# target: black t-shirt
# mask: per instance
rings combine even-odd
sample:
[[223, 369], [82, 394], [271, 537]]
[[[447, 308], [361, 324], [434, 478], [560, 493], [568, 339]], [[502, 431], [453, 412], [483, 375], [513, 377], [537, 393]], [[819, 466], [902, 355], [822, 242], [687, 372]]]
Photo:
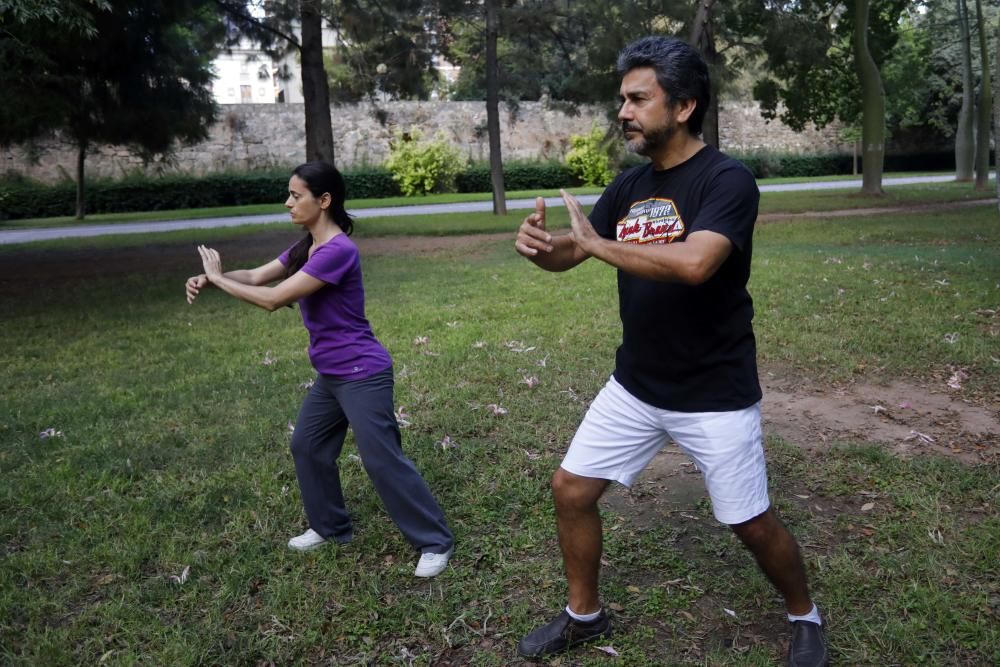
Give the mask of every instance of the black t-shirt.
[[618, 281], [623, 341], [617, 352], [615, 377], [629, 392], [644, 402], [663, 409], [686, 412], [739, 410], [751, 406], [762, 398], [756, 367], [756, 345], [752, 329], [753, 305], [746, 287], [750, 272], [753, 226], [758, 213], [759, 191], [751, 172], [741, 164], [708, 145], [688, 160], [665, 171], [656, 171], [650, 163], [622, 172], [601, 196], [589, 218], [600, 236], [626, 243], [667, 243], [683, 241], [692, 231], [709, 230], [726, 236], [733, 245], [732, 252], [715, 274], [703, 284], [695, 286], [646, 279], [618, 270]]

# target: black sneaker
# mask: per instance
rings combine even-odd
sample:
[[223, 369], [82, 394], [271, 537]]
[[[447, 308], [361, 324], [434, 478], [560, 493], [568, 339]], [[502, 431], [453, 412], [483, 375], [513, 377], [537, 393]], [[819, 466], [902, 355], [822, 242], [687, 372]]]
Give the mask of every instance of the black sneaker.
[[796, 621], [792, 624], [792, 635], [789, 647], [787, 663], [788, 667], [826, 667], [829, 663], [829, 656], [823, 631], [821, 625], [808, 621]]
[[573, 619], [565, 610], [551, 622], [532, 631], [519, 642], [518, 653], [525, 658], [539, 658], [567, 650], [579, 644], [603, 637], [607, 638], [611, 636], [610, 620], [603, 608], [598, 618], [589, 622], [582, 622]]

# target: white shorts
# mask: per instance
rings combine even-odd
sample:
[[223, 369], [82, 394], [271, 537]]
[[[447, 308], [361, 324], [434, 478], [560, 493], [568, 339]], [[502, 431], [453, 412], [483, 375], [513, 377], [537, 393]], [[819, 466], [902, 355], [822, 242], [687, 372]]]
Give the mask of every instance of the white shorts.
[[628, 487], [670, 438], [676, 442], [702, 472], [717, 521], [730, 525], [743, 523], [765, 512], [769, 507], [766, 464], [763, 451], [760, 403], [742, 410], [725, 412], [680, 412], [665, 410], [646, 404], [630, 393], [612, 376], [590, 406], [561, 464], [562, 469], [579, 476], [616, 481]]

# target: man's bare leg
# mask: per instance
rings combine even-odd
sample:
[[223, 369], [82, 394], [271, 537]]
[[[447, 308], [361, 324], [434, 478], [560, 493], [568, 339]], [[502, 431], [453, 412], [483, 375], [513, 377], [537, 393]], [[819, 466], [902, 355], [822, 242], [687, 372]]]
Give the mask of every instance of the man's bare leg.
[[603, 537], [601, 519], [597, 502], [609, 484], [607, 480], [578, 476], [559, 467], [553, 477], [552, 487], [557, 517], [558, 534], [568, 586], [568, 602], [570, 609], [581, 615], [595, 612], [600, 609], [598, 586]]
[[813, 604], [809, 596], [807, 579], [804, 566], [796, 540], [774, 514], [772, 510], [768, 510], [747, 522], [730, 526], [732, 529], [754, 556], [760, 568], [784, 598], [787, 610], [791, 615], [804, 615], [811, 611]]

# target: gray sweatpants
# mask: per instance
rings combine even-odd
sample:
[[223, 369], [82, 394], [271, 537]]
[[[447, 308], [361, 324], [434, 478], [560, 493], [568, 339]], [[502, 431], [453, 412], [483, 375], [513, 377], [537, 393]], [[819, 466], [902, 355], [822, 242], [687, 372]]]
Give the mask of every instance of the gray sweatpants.
[[453, 538], [440, 507], [412, 462], [403, 454], [400, 434], [394, 413], [393, 372], [391, 368], [363, 380], [340, 380], [319, 373], [301, 408], [291, 442], [291, 449], [307, 518], [312, 529], [324, 537], [340, 542], [349, 541], [353, 535], [352, 523], [345, 506], [337, 462], [343, 446], [349, 424], [353, 430], [358, 451], [364, 467], [388, 513], [407, 540], [420, 552], [443, 553], [453, 546]]

